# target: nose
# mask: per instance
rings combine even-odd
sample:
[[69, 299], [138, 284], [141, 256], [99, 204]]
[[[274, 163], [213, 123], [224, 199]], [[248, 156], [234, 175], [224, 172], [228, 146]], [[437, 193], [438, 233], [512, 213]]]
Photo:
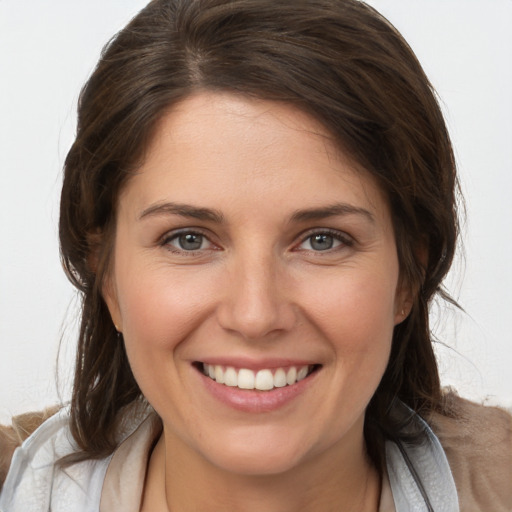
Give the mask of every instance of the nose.
[[286, 271], [282, 263], [271, 257], [264, 257], [253, 254], [247, 257], [241, 257], [236, 261], [232, 263], [217, 312], [219, 323], [223, 329], [236, 333], [246, 340], [261, 340], [273, 334], [281, 333], [291, 330], [296, 321], [296, 311], [293, 303], [290, 299], [290, 291], [287, 287]]

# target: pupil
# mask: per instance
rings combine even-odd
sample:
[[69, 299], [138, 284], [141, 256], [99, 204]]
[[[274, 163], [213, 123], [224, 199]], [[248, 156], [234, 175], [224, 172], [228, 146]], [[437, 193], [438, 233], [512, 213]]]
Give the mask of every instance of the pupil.
[[202, 235], [192, 234], [184, 234], [179, 237], [179, 243], [182, 249], [189, 250], [196, 250], [201, 248], [202, 242]]
[[313, 249], [321, 251], [330, 249], [333, 245], [333, 238], [331, 235], [321, 234], [312, 236], [311, 245]]

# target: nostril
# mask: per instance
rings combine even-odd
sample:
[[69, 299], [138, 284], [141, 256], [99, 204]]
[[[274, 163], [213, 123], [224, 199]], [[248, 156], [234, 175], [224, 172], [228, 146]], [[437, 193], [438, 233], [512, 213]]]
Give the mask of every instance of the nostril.
[[240, 303], [235, 305], [225, 304], [220, 307], [218, 311], [218, 321], [221, 327], [227, 331], [238, 333], [241, 337], [247, 340], [262, 340], [270, 335], [291, 330], [296, 323], [295, 314], [291, 305], [284, 303], [259, 304], [254, 301], [246, 300], [245, 304]]

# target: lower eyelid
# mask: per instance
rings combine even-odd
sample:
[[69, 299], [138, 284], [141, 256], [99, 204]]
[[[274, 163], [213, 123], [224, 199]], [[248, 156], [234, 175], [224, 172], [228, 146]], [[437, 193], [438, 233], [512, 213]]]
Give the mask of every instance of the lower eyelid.
[[[174, 241], [178, 240], [181, 236], [190, 235], [194, 235], [202, 237], [203, 241], [207, 241], [209, 244], [213, 244], [205, 234], [198, 231], [186, 230], [173, 233], [169, 233], [161, 237], [159, 244], [163, 246], [170, 245]], [[182, 250], [186, 252], [194, 252], [192, 251], [185, 251], [187, 250], [177, 248], [178, 250]], [[200, 250], [202, 249], [197, 249]]]
[[[169, 232], [160, 238], [158, 245], [168, 248], [171, 252], [180, 253], [185, 253], [191, 255], [203, 251], [212, 249], [219, 250], [219, 247], [204, 233], [198, 230], [181, 230], [176, 232]], [[334, 241], [334, 247], [322, 250], [308, 249], [303, 249], [318, 253], [324, 252], [326, 253], [337, 250], [341, 246], [351, 247], [355, 241], [350, 237], [341, 233], [328, 230], [319, 230], [303, 235], [300, 242], [294, 247], [299, 250], [301, 246], [316, 235], [326, 235], [332, 237]], [[188, 250], [175, 245], [171, 242], [177, 241], [178, 237], [190, 234], [201, 236], [207, 247], [196, 249], [192, 249]]]
[[335, 247], [330, 248], [323, 251], [319, 250], [309, 249], [315, 252], [328, 252], [336, 249], [341, 246], [345, 246], [348, 247], [352, 246], [354, 242], [348, 235], [344, 235], [341, 233], [328, 230], [321, 230], [309, 233], [305, 236], [303, 236], [301, 241], [297, 247], [299, 247], [305, 243], [313, 237], [317, 235], [326, 235], [331, 237], [334, 239]]

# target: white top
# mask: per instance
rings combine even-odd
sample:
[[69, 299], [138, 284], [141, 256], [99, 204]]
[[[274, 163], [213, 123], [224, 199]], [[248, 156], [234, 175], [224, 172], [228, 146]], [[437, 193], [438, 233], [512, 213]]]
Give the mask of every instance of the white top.
[[[157, 415], [146, 408], [132, 407], [124, 414], [127, 419], [120, 432], [120, 444], [112, 456], [98, 460], [85, 460], [62, 470], [54, 464], [60, 458], [78, 450], [69, 430], [69, 410], [63, 409], [41, 425], [15, 452], [0, 498], [0, 512], [139, 512], [149, 453], [155, 440], [161, 432], [161, 422]], [[457, 493], [448, 462], [439, 441], [430, 428], [420, 417], [414, 414], [403, 433], [420, 430], [421, 442], [411, 445], [399, 440], [386, 442], [386, 454], [387, 474], [384, 479], [379, 512], [459, 512]], [[395, 407], [394, 413], [409, 416], [412, 412], [402, 404]]]

